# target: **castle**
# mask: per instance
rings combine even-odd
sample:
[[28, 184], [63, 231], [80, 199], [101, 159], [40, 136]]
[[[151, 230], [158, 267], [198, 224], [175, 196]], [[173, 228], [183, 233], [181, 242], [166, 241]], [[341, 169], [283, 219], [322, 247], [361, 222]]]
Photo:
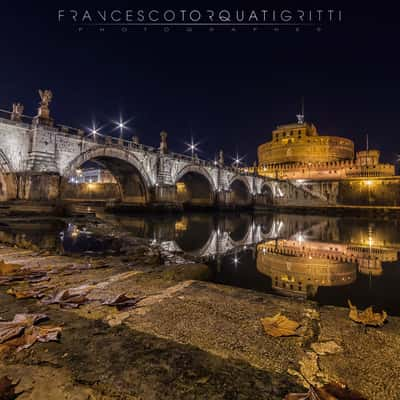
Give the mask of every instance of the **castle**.
[[380, 151], [376, 150], [366, 150], [355, 153], [353, 141], [343, 137], [319, 135], [316, 127], [312, 124], [303, 121], [303, 115], [298, 115], [298, 122], [279, 126], [272, 132], [272, 140], [258, 146], [258, 174], [278, 179], [288, 179], [333, 180], [358, 177], [386, 177], [395, 175], [395, 166], [391, 164], [384, 164], [379, 162]]

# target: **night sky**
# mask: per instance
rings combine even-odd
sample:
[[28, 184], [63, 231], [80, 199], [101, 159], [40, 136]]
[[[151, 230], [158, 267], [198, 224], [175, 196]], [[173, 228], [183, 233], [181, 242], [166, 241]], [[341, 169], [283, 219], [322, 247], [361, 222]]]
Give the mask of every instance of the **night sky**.
[[[109, 124], [101, 132], [112, 132], [110, 121], [117, 119], [121, 110], [125, 119], [136, 116], [132, 124], [142, 143], [158, 146], [160, 130], [164, 129], [169, 133], [168, 144], [173, 151], [183, 151], [192, 134], [196, 141], [201, 141], [201, 157], [212, 158], [221, 147], [227, 156], [236, 153], [247, 155], [246, 162], [250, 165], [256, 158], [257, 145], [270, 139], [272, 129], [278, 124], [294, 122], [300, 107], [300, 99], [304, 95], [306, 120], [315, 123], [320, 133], [348, 137], [355, 140], [357, 150], [365, 146], [365, 133], [369, 135], [370, 148], [380, 148], [386, 161], [394, 162], [400, 150], [399, 112], [400, 108], [400, 71], [398, 10], [378, 5], [347, 6], [334, 1], [330, 7], [343, 9], [343, 23], [324, 27], [320, 33], [313, 30], [297, 32], [293, 29], [277, 32], [216, 32], [196, 31], [189, 33], [178, 31], [169, 32], [75, 32], [71, 26], [57, 23], [58, 8], [119, 8], [160, 7], [154, 2], [117, 1], [111, 2], [58, 1], [50, 2], [2, 2], [0, 17], [1, 72], [0, 77], [0, 108], [9, 109], [15, 100], [25, 104], [25, 114], [35, 115], [39, 100], [37, 88], [50, 88], [54, 95], [50, 110], [56, 122], [75, 127], [90, 127], [94, 117], [98, 125]], [[290, 7], [289, 3], [277, 2], [251, 3], [242, 1], [241, 8], [277, 8]], [[204, 2], [186, 2], [184, 8], [206, 8]], [[311, 2], [296, 2], [295, 7], [310, 8]], [[162, 8], [170, 8], [178, 6], [164, 1]], [[327, 2], [317, 2], [320, 8], [328, 8]], [[214, 2], [212, 8], [224, 7]], [[229, 8], [238, 7], [230, 1]]]

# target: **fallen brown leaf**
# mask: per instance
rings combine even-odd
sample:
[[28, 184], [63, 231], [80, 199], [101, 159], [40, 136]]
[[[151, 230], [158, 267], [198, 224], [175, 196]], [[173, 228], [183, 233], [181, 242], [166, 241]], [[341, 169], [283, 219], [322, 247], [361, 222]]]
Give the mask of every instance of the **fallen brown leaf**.
[[25, 328], [30, 326], [39, 321], [48, 318], [42, 314], [15, 314], [13, 321], [0, 321], [0, 343], [3, 343], [22, 334]]
[[3, 343], [11, 339], [20, 335], [24, 330], [24, 326], [12, 323], [1, 323], [0, 328], [0, 343]]
[[366, 326], [383, 326], [385, 321], [387, 318], [387, 313], [383, 310], [382, 313], [373, 313], [372, 305], [363, 311], [358, 311], [357, 307], [352, 304], [350, 300], [348, 300], [349, 308], [350, 306], [349, 317], [350, 319], [358, 323], [360, 323]]
[[13, 275], [16, 271], [20, 271], [20, 270], [22, 267], [22, 265], [17, 264], [5, 263], [4, 260], [1, 260], [0, 263], [0, 275]]
[[0, 353], [12, 349], [17, 348], [17, 351], [30, 347], [36, 342], [45, 342], [58, 340], [62, 329], [61, 327], [51, 326], [33, 326], [38, 322], [48, 318], [43, 314], [15, 314], [13, 321], [0, 322]]
[[128, 297], [124, 294], [120, 294], [110, 300], [106, 300], [101, 304], [111, 306], [116, 306], [118, 310], [134, 306], [143, 298], [141, 297], [134, 297], [132, 298]]
[[55, 295], [49, 298], [43, 299], [42, 298], [42, 302], [46, 304], [58, 304], [64, 308], [77, 308], [81, 305], [89, 302], [89, 299], [86, 297], [94, 287], [90, 285], [83, 285], [81, 286], [62, 290]]
[[279, 313], [272, 317], [266, 317], [261, 319], [262, 324], [265, 332], [269, 335], [274, 337], [291, 336], [298, 336], [298, 332], [297, 334], [296, 331], [300, 324], [287, 318]]
[[44, 296], [44, 291], [45, 293], [46, 289], [36, 289], [38, 290], [32, 289], [24, 289], [12, 287], [6, 291], [6, 293], [14, 296], [18, 299], [33, 298], [40, 298]]
[[61, 327], [51, 326], [33, 326], [25, 330], [23, 338], [23, 343], [17, 347], [17, 352], [30, 347], [36, 342], [43, 342], [56, 341], [59, 339], [62, 329]]

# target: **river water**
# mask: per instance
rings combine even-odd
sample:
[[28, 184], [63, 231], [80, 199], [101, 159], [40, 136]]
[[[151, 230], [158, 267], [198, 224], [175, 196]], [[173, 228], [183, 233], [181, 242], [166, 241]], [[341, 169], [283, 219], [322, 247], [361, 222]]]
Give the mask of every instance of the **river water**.
[[[168, 249], [209, 265], [211, 273], [211, 280], [215, 282], [279, 295], [313, 299], [321, 304], [347, 306], [348, 299], [361, 308], [374, 304], [377, 310], [384, 309], [391, 315], [400, 315], [400, 221], [395, 219], [385, 220], [339, 217], [330, 217], [273, 213], [258, 215], [246, 213], [213, 214], [207, 213], [191, 213], [179, 215], [139, 215], [107, 216], [109, 223], [130, 232], [134, 236], [146, 238]], [[107, 242], [101, 241], [81, 229], [77, 235], [74, 223], [66, 224], [32, 220], [0, 223], [0, 238], [31, 241], [43, 247], [57, 246], [69, 251], [99, 251], [107, 247]]]

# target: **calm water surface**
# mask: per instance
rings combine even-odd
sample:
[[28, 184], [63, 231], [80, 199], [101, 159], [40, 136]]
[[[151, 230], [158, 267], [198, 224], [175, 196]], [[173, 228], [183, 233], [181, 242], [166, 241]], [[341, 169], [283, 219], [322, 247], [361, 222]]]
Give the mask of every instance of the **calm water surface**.
[[[209, 265], [214, 282], [282, 295], [309, 298], [323, 304], [346, 306], [348, 298], [360, 307], [375, 305], [377, 310], [384, 308], [392, 315], [400, 315], [400, 221], [395, 219], [381, 220], [276, 214], [255, 215], [247, 214], [192, 214], [171, 216], [161, 215], [110, 216], [110, 224], [115, 224], [137, 236], [147, 238], [172, 251], [178, 252]], [[80, 230], [78, 235], [73, 224], [67, 226], [51, 223], [32, 223], [0, 224], [0, 238], [32, 241], [44, 247], [58, 247], [71, 251], [99, 251], [107, 247], [108, 243], [99, 240], [88, 232]]]

